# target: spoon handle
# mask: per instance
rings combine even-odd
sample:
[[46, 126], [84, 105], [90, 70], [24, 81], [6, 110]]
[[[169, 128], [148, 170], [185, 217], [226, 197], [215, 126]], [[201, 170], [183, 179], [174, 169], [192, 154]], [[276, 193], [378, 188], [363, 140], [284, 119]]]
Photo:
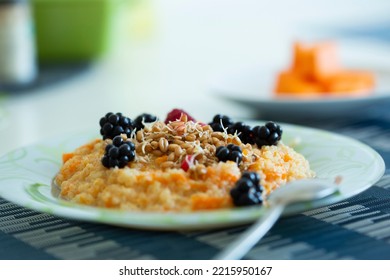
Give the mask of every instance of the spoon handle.
[[216, 260], [232, 260], [241, 259], [270, 229], [275, 223], [278, 219], [282, 213], [284, 209], [284, 205], [279, 204], [272, 207], [263, 215], [248, 229], [237, 239], [224, 249], [218, 254], [213, 258]]

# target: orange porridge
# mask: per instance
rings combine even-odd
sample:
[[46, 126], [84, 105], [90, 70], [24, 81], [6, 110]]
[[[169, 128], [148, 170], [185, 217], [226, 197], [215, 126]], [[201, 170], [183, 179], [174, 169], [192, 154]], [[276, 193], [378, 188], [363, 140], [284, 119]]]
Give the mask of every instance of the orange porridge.
[[[96, 139], [78, 148], [74, 152], [63, 154], [63, 164], [55, 180], [60, 189], [60, 196], [64, 199], [91, 206], [129, 210], [186, 212], [208, 209], [229, 208], [239, 206], [262, 204], [264, 196], [288, 181], [313, 177], [314, 173], [310, 168], [309, 163], [303, 156], [281, 142], [282, 129], [272, 121], [263, 126], [252, 128], [241, 123], [225, 122], [216, 116], [211, 124], [198, 123], [183, 111], [173, 110], [174, 114], [164, 122], [154, 118], [149, 122], [145, 121], [145, 114], [137, 121], [119, 121], [124, 118], [120, 113], [117, 117], [111, 117], [111, 124], [107, 116], [118, 115], [109, 113], [101, 121], [103, 139]], [[118, 135], [111, 133], [116, 129]], [[115, 123], [122, 127], [117, 129]]]

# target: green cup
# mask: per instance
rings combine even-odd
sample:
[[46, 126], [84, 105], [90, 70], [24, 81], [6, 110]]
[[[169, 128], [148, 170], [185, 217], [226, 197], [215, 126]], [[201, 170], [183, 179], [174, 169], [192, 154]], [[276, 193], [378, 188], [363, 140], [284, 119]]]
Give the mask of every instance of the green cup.
[[114, 40], [116, 29], [116, 23], [120, 9], [125, 0], [31, 0], [35, 27], [37, 54], [39, 61], [48, 62], [72, 62], [89, 61], [94, 60], [104, 55], [110, 48]]

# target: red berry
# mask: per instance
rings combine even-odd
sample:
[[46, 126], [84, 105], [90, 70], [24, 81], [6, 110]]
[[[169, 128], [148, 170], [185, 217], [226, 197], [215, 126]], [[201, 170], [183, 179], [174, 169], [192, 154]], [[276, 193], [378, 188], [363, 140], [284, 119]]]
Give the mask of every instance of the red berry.
[[183, 161], [182, 162], [181, 167], [184, 171], [188, 171], [189, 168], [194, 165], [195, 156], [193, 155], [186, 155]]
[[188, 113], [183, 110], [179, 109], [173, 109], [173, 110], [169, 112], [165, 120], [165, 124], [168, 124], [169, 122], [179, 120], [182, 114], [188, 115], [187, 116], [188, 121], [191, 121], [196, 122], [194, 118], [189, 115]]

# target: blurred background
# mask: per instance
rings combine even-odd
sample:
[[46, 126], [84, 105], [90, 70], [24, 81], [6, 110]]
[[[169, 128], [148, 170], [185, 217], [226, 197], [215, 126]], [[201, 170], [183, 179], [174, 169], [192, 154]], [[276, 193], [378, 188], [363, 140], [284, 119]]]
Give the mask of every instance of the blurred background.
[[[0, 0], [0, 132], [1, 138], [0, 155], [18, 147], [58, 135], [96, 128], [98, 134], [98, 119], [109, 111], [121, 112], [133, 118], [142, 113], [151, 113], [162, 118], [173, 108], [182, 108], [201, 121], [208, 122], [217, 113], [227, 114], [234, 118], [253, 118], [259, 115], [256, 109], [224, 99], [213, 91], [215, 82], [231, 73], [255, 65], [268, 69], [285, 68], [291, 61], [291, 45], [297, 40], [333, 40], [347, 47], [340, 49], [343, 56], [352, 53], [363, 59], [367, 65], [380, 63], [385, 70], [390, 69], [390, 1], [384, 0], [329, 0], [312, 1], [308, 0], [274, 1], [245, 0], [241, 1], [219, 0], [14, 0]], [[263, 79], [260, 72], [257, 79]]]

